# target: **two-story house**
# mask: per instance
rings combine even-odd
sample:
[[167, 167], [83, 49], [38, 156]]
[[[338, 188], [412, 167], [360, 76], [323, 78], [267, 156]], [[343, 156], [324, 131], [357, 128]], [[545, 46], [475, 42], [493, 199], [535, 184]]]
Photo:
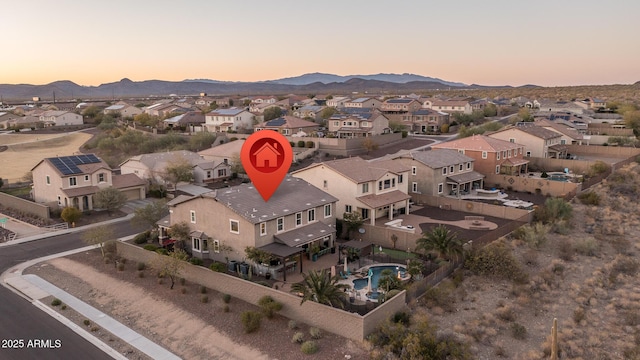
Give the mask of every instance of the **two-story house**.
[[483, 135], [472, 135], [474, 136], [454, 140], [430, 146], [435, 151], [442, 149], [450, 149], [455, 150], [473, 159], [475, 171], [487, 176], [491, 174], [497, 174], [518, 175], [522, 173], [526, 173], [529, 161], [523, 158], [525, 146], [514, 141], [504, 140]]
[[133, 117], [143, 113], [143, 110], [137, 107], [124, 103], [119, 103], [106, 107], [103, 111], [104, 114], [109, 114], [113, 115], [118, 114], [122, 117]]
[[390, 157], [395, 161], [411, 169], [408, 176], [409, 194], [420, 194], [433, 196], [446, 195], [462, 195], [470, 192], [474, 189], [482, 189], [484, 176], [474, 170], [474, 159], [455, 150], [447, 149], [443, 149], [435, 151], [414, 151], [396, 155]]
[[409, 98], [391, 98], [393, 99], [388, 99], [381, 104], [380, 109], [383, 113], [396, 114], [403, 114], [416, 111], [422, 107], [422, 103], [415, 99]]
[[162, 121], [164, 128], [176, 129], [180, 129], [182, 128], [189, 133], [198, 132], [204, 131], [205, 115], [198, 111], [190, 111], [185, 113], [177, 115]]
[[326, 105], [330, 107], [339, 108], [344, 106], [345, 102], [349, 102], [351, 99], [347, 97], [343, 96], [336, 96], [331, 99], [327, 99], [326, 104]]
[[582, 141], [585, 139], [585, 135], [579, 132], [575, 127], [569, 126], [559, 122], [555, 122], [544, 118], [538, 118], [540, 119], [535, 119], [534, 124], [536, 125], [555, 132], [561, 135], [560, 142], [561, 145], [571, 144], [575, 144], [582, 145]]
[[221, 109], [217, 109], [206, 114], [205, 121], [205, 125], [210, 132], [218, 132], [237, 131], [240, 129], [251, 129], [253, 125], [253, 121], [254, 115], [245, 109], [233, 107], [231, 108]]
[[50, 110], [44, 112], [39, 115], [40, 121], [42, 122], [47, 126], [52, 126], [75, 125], [83, 125], [83, 116], [72, 112], [64, 111]]
[[245, 248], [254, 247], [269, 253], [278, 258], [291, 260], [315, 245], [323, 249], [334, 249], [336, 214], [336, 198], [301, 179], [287, 176], [267, 203], [251, 183], [220, 189], [192, 197], [179, 196], [168, 203], [170, 211], [169, 218], [159, 222], [160, 230], [160, 238], [165, 244], [168, 237], [168, 230], [172, 225], [183, 222], [187, 223], [191, 231], [191, 238], [187, 246], [194, 257], [208, 258], [223, 262], [227, 260], [240, 261], [246, 259]]
[[349, 108], [353, 108], [366, 109], [373, 108], [377, 109], [380, 108], [382, 102], [378, 99], [366, 97], [362, 97], [344, 102], [344, 107]]
[[203, 157], [193, 152], [185, 150], [174, 151], [136, 155], [122, 162], [119, 167], [122, 174], [135, 174], [141, 178], [146, 180], [150, 183], [166, 184], [167, 167], [185, 162], [193, 166], [201, 163], [208, 162]]
[[292, 175], [305, 180], [339, 199], [337, 203], [337, 217], [341, 219], [344, 213], [357, 212], [361, 214], [363, 219], [374, 226], [377, 218], [387, 217], [392, 221], [395, 214], [409, 213], [408, 176], [410, 168], [392, 160], [369, 162], [357, 157], [343, 159], [316, 163], [306, 168], [292, 172]]
[[470, 114], [473, 112], [472, 107], [469, 101], [463, 100], [445, 100], [436, 98], [432, 98], [424, 101], [423, 106], [425, 108], [435, 110], [441, 112], [445, 112], [450, 114], [457, 113]]
[[507, 141], [524, 145], [526, 157], [554, 158], [566, 158], [567, 147], [561, 144], [562, 135], [556, 132], [534, 125], [534, 123], [519, 123], [523, 126], [513, 126], [504, 128], [487, 135], [492, 138]]
[[336, 113], [327, 120], [328, 132], [339, 138], [353, 138], [366, 137], [388, 133], [390, 132], [389, 121], [384, 115], [376, 111], [371, 112]]
[[420, 109], [407, 114], [403, 114], [401, 122], [405, 128], [412, 132], [425, 133], [429, 132], [432, 133], [439, 132], [443, 124], [449, 124], [450, 116], [448, 113], [427, 109]]
[[284, 135], [291, 135], [305, 133], [306, 135], [319, 130], [319, 124], [296, 117], [292, 116], [284, 116], [279, 118], [273, 119], [254, 126], [254, 131], [265, 130], [271, 130], [276, 131]]
[[294, 110], [293, 115], [302, 118], [310, 118], [316, 120], [320, 120], [321, 118], [321, 113], [325, 107], [326, 106], [312, 105], [307, 105]]
[[145, 199], [145, 181], [133, 174], [121, 175], [114, 175], [112, 169], [103, 161], [93, 154], [56, 157], [43, 159], [32, 169], [33, 181], [32, 195], [35, 202], [59, 208], [73, 206], [82, 211], [94, 209], [93, 200], [93, 195], [101, 189], [113, 187], [125, 194], [129, 200]]

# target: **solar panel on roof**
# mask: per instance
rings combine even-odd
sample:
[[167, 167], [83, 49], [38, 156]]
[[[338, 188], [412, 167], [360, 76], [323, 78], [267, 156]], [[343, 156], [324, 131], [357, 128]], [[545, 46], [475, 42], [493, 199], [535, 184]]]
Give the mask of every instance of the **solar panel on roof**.
[[53, 158], [49, 159], [52, 164], [64, 175], [79, 174], [83, 172], [78, 168], [78, 165], [96, 163], [98, 163], [102, 161], [93, 154], [89, 154], [87, 155], [77, 155], [61, 157]]
[[267, 126], [280, 126], [286, 123], [286, 120], [283, 118], [278, 118], [271, 120], [267, 122]]

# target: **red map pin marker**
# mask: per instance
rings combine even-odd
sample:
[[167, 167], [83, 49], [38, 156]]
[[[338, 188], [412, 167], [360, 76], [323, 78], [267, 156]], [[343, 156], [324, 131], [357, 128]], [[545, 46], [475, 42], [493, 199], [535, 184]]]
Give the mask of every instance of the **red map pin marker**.
[[256, 132], [247, 138], [241, 149], [240, 157], [244, 169], [266, 203], [276, 190], [286, 175], [291, 165], [293, 158], [293, 152], [289, 142], [285, 137], [276, 131], [268, 130], [261, 130]]

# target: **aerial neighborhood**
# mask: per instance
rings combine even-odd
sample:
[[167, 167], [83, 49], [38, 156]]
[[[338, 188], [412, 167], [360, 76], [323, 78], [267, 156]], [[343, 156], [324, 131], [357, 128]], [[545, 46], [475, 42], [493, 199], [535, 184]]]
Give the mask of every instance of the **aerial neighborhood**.
[[[373, 353], [381, 354], [380, 326], [389, 318], [418, 307], [439, 317], [452, 311], [434, 295], [438, 284], [473, 273], [481, 252], [508, 237], [514, 248], [538, 238], [552, 239], [562, 234], [562, 210], [551, 217], [544, 209], [568, 207], [592, 192], [609, 174], [638, 159], [638, 122], [625, 121], [608, 100], [599, 98], [563, 99], [468, 95], [444, 91], [419, 94], [362, 92], [338, 94], [197, 95], [69, 101], [30, 101], [0, 108], [0, 131], [12, 136], [32, 136], [38, 141], [63, 134], [88, 134], [85, 142], [70, 153], [52, 151], [28, 164], [27, 172], [6, 177], [0, 187], [27, 189], [18, 195], [0, 193], [1, 214], [26, 214], [72, 229], [122, 217], [145, 226], [134, 235], [113, 245], [112, 253], [101, 253], [123, 268], [139, 263], [139, 273], [151, 266], [174, 287], [190, 283], [261, 307], [265, 297], [278, 304], [278, 313], [295, 323], [358, 342], [369, 340]], [[285, 137], [293, 153], [290, 169], [269, 201], [264, 201], [245, 170], [239, 153], [252, 133], [274, 131]], [[470, 352], [468, 345], [483, 348], [488, 343], [474, 342], [471, 330], [454, 328], [467, 337], [450, 340]], [[25, 235], [2, 228], [1, 242], [18, 242]], [[182, 261], [180, 266], [164, 267], [162, 259]], [[93, 241], [104, 251], [109, 238]], [[499, 281], [508, 281], [521, 270], [514, 270]]]

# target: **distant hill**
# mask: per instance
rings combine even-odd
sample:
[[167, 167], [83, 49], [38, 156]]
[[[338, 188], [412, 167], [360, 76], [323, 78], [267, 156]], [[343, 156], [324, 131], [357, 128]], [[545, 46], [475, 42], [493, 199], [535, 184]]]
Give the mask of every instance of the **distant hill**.
[[315, 73], [310, 73], [299, 76], [267, 81], [265, 83], [270, 83], [290, 85], [306, 85], [317, 82], [325, 84], [334, 83], [341, 83], [346, 82], [352, 79], [374, 80], [395, 83], [402, 83], [417, 82], [421, 81], [426, 82], [435, 82], [450, 86], [463, 87], [467, 85], [461, 83], [445, 81], [441, 79], [406, 73], [402, 74], [387, 74], [383, 73], [368, 75], [353, 75], [341, 76], [332, 74], [320, 73]]

